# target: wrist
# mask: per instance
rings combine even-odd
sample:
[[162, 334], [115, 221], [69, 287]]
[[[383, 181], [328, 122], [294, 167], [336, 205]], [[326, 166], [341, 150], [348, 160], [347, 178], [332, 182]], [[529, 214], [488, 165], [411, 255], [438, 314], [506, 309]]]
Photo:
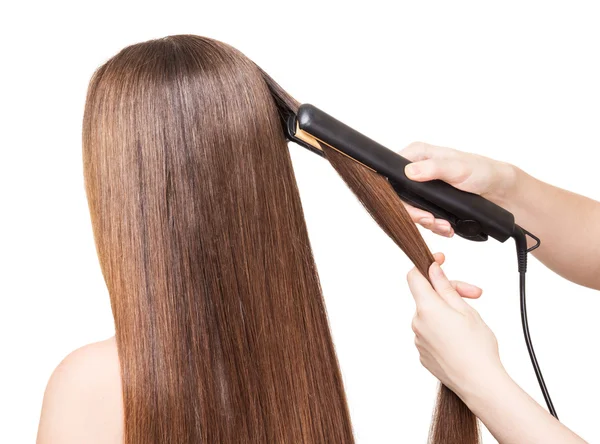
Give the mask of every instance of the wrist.
[[487, 373], [485, 377], [466, 385], [459, 395], [468, 408], [479, 417], [485, 410], [492, 408], [493, 409], [498, 402], [506, 398], [509, 393], [515, 388], [516, 384], [502, 366], [492, 371]]
[[495, 161], [497, 162], [496, 169], [497, 172], [495, 184], [493, 188], [486, 197], [493, 202], [505, 208], [513, 204], [517, 197], [520, 183], [523, 181], [523, 174], [524, 172], [517, 167], [507, 162]]

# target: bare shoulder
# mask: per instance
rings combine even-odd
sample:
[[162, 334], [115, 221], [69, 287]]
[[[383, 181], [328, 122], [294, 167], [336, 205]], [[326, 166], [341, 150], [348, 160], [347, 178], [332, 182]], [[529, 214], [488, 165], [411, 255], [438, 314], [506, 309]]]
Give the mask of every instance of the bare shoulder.
[[122, 422], [123, 418], [119, 361], [115, 337], [106, 340], [86, 345], [70, 353], [57, 367], [50, 378], [45, 392], [38, 432], [37, 444], [104, 443], [122, 443]]

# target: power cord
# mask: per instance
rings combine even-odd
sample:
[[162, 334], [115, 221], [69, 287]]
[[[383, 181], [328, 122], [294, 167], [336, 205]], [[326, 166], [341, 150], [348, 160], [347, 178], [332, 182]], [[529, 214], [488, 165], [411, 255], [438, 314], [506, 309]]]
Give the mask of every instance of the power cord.
[[[539, 365], [535, 354], [530, 335], [527, 316], [526, 304], [525, 279], [527, 268], [527, 254], [539, 247], [541, 241], [536, 236], [516, 224], [515, 228], [512, 236], [515, 240], [518, 258], [518, 267], [520, 278], [520, 308], [523, 331], [527, 348], [534, 370], [537, 379], [548, 409], [551, 415], [558, 419], [558, 417], [547, 388]], [[535, 240], [536, 244], [532, 248], [527, 249], [527, 235]]]

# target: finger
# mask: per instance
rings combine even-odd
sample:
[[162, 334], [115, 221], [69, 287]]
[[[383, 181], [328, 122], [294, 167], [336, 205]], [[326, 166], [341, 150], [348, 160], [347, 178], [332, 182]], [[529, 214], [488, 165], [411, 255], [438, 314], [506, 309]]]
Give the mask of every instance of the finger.
[[445, 220], [441, 219], [434, 219], [434, 221], [431, 230], [433, 232], [436, 234], [447, 237], [451, 237], [454, 235], [454, 231], [449, 222]]
[[422, 218], [417, 221], [417, 223], [427, 229], [431, 230], [434, 228], [435, 224], [435, 220], [433, 216], [430, 217]]
[[462, 281], [452, 280], [450, 282], [452, 286], [462, 298], [476, 299], [480, 297], [483, 291], [482, 289], [474, 285]]
[[444, 219], [437, 218], [436, 217], [435, 222], [436, 227], [445, 227], [450, 228], [451, 226], [450, 222], [449, 221]]
[[459, 311], [463, 312], [468, 308], [468, 304], [464, 301], [450, 282], [441, 268], [440, 265], [435, 262], [429, 267], [429, 274], [433, 288], [441, 298], [447, 302], [452, 307]]
[[413, 162], [421, 160], [428, 159], [435, 155], [440, 155], [442, 148], [422, 142], [413, 142], [398, 152], [400, 155]]
[[[466, 298], [475, 299], [480, 297], [483, 291], [480, 287], [461, 281], [457, 280], [450, 280], [450, 283], [460, 296]], [[434, 259], [440, 266], [444, 264], [446, 258], [443, 252], [437, 252], [433, 254]]]
[[431, 213], [411, 205], [403, 201], [402, 201], [409, 215], [414, 223], [418, 223], [425, 228], [430, 230], [439, 235], [447, 237], [451, 237], [455, 234], [449, 222], [443, 219], [436, 219]]
[[451, 183], [460, 183], [467, 179], [470, 174], [468, 166], [465, 162], [458, 159], [448, 159], [432, 158], [411, 163], [405, 166], [405, 173], [408, 178], [412, 180], [421, 182], [435, 179], [439, 179]]
[[450, 223], [442, 219], [436, 219], [432, 216], [419, 219], [414, 221], [425, 228], [430, 230], [436, 234], [447, 237], [452, 237], [454, 231], [451, 226]]
[[455, 233], [453, 229], [438, 229], [438, 228], [434, 226], [431, 230], [433, 233], [443, 237], [449, 238], [453, 237]]
[[434, 218], [431, 213], [413, 206], [405, 202], [403, 203], [413, 222], [418, 223], [422, 219], [430, 219], [433, 223]]
[[409, 272], [407, 276], [408, 285], [417, 307], [417, 313], [424, 309], [444, 304], [442, 298], [438, 295], [429, 282], [415, 266]]

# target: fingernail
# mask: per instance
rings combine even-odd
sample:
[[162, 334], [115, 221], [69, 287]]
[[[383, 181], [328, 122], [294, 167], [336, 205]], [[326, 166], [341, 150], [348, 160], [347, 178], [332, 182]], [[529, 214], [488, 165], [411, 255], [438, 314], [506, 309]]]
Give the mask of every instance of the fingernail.
[[419, 219], [419, 224], [424, 225], [429, 225], [433, 223], [433, 220], [434, 219], [425, 217], [426, 218], [423, 218]]
[[418, 166], [414, 164], [408, 164], [405, 169], [405, 173], [410, 176], [415, 177], [419, 175], [420, 174], [420, 170]]

